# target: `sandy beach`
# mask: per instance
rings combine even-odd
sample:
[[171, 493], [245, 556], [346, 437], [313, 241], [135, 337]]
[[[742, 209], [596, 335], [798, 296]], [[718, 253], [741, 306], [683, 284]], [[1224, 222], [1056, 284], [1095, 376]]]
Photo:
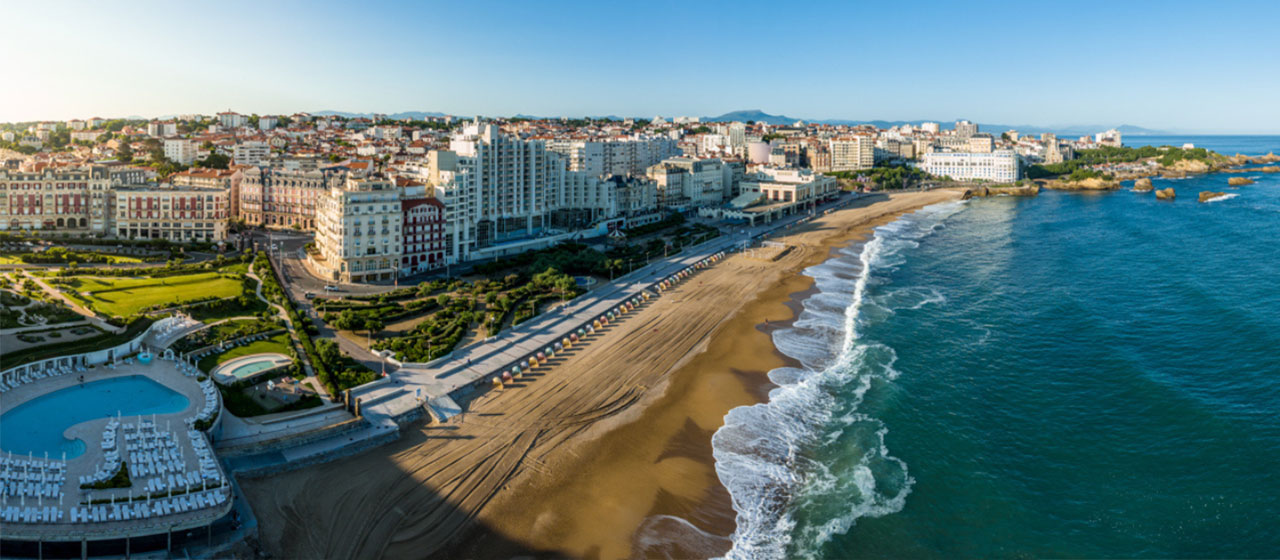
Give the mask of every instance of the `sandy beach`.
[[775, 262], [735, 254], [592, 338], [507, 389], [485, 394], [469, 404], [468, 412], [447, 424], [423, 424], [407, 429], [399, 442], [355, 457], [278, 476], [241, 482], [260, 520], [262, 545], [276, 557], [307, 558], [564, 556], [598, 558], [645, 556], [704, 556], [724, 553], [734, 526], [734, 511], [714, 472], [709, 439], [731, 408], [764, 400], [770, 384], [764, 373], [784, 363], [766, 333], [793, 318], [792, 298], [810, 288], [811, 280], [798, 272], [827, 258], [832, 248], [865, 238], [871, 228], [922, 206], [959, 198], [958, 190], [875, 196], [792, 230], [776, 239], [794, 247]]

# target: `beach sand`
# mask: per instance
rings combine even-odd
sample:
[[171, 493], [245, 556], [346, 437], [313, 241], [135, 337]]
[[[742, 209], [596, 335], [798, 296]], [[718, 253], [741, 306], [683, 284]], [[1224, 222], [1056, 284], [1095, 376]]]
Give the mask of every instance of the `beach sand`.
[[926, 205], [960, 198], [958, 190], [871, 196], [850, 208], [797, 227], [776, 239], [794, 247], [774, 262], [737, 255], [700, 272], [671, 291], [556, 359], [506, 390], [490, 392], [469, 403], [468, 412], [448, 423], [410, 427], [400, 441], [355, 457], [273, 477], [241, 482], [260, 520], [262, 546], [279, 557], [508, 557], [522, 555], [618, 558], [637, 556], [709, 556], [725, 552], [735, 520], [729, 497], [715, 476], [709, 440], [729, 409], [765, 400], [769, 386], [765, 372], [784, 364], [766, 333], [794, 317], [794, 296], [811, 288], [812, 281], [798, 272], [829, 257], [830, 250], [866, 236], [871, 227]]

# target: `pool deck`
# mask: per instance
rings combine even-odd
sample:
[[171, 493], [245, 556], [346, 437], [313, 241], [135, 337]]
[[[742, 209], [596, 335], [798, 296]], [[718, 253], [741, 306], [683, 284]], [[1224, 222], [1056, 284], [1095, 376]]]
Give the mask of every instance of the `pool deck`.
[[[147, 519], [88, 523], [71, 523], [69, 512], [62, 522], [33, 524], [5, 523], [4, 531], [6, 538], [54, 540], [80, 540], [83, 536], [90, 539], [119, 536], [151, 534], [169, 527], [181, 528], [203, 526], [226, 514], [227, 507], [217, 507]], [[83, 371], [86, 382], [141, 375], [185, 396], [189, 401], [188, 407], [179, 413], [154, 415], [157, 428], [173, 432], [188, 470], [199, 471], [198, 456], [190, 440], [186, 435], [187, 427], [184, 420], [195, 415], [204, 403], [204, 396], [195, 380], [181, 373], [174, 362], [156, 358], [148, 364], [122, 364], [113, 369], [103, 364]], [[82, 490], [79, 486], [80, 476], [93, 474], [105, 458], [101, 445], [104, 427], [112, 419], [102, 418], [76, 424], [65, 431], [63, 436], [83, 440], [87, 449], [83, 454], [66, 462], [66, 481], [63, 485], [62, 509], [66, 510], [80, 503], [90, 495], [96, 500], [117, 496], [123, 501], [130, 494], [131, 488], [103, 490]], [[0, 411], [6, 411], [37, 397], [80, 384], [78, 377], [80, 372], [38, 380], [0, 394]], [[122, 416], [120, 429], [123, 434], [124, 424], [137, 424], [137, 417]], [[142, 494], [139, 481], [135, 481], [134, 494]], [[36, 506], [36, 499], [27, 497], [25, 505]], [[17, 498], [8, 498], [7, 505], [18, 505]], [[58, 505], [56, 499], [48, 499], [46, 505]], [[62, 460], [51, 455], [50, 460]]]

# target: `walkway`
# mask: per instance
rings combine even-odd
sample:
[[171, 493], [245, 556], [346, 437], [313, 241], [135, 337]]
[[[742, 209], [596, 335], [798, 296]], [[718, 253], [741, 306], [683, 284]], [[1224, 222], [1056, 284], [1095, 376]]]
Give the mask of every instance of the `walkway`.
[[760, 237], [795, 225], [832, 209], [842, 207], [862, 197], [856, 194], [847, 194], [810, 212], [793, 215], [758, 227], [739, 227], [734, 232], [686, 249], [682, 254], [648, 265], [515, 328], [479, 343], [453, 351], [450, 355], [425, 364], [408, 364], [389, 375], [392, 381], [352, 392], [363, 400], [362, 412], [371, 419], [398, 416], [427, 400], [451, 408], [457, 407], [448, 399], [454, 392], [490, 377], [514, 363], [563, 339], [585, 322], [603, 315], [657, 282], [715, 253], [742, 247]]
[[307, 353], [303, 347], [298, 336], [296, 328], [284, 307], [268, 300], [262, 293], [263, 283], [255, 271], [256, 262], [250, 264], [246, 276], [256, 281], [257, 285], [255, 292], [256, 296], [262, 301], [275, 309], [287, 328], [296, 353], [303, 366], [303, 370], [306, 375], [304, 381], [309, 383], [320, 394], [331, 401], [333, 397], [329, 393], [326, 387], [315, 377], [314, 368]]
[[47, 294], [54, 299], [62, 302], [66, 305], [73, 311], [83, 316], [96, 326], [109, 332], [117, 334], [124, 331], [125, 327], [119, 327], [112, 325], [101, 319], [91, 310], [85, 307], [64, 295], [61, 291], [53, 288], [42, 279], [31, 274], [26, 270], [21, 271], [26, 278], [31, 280]]

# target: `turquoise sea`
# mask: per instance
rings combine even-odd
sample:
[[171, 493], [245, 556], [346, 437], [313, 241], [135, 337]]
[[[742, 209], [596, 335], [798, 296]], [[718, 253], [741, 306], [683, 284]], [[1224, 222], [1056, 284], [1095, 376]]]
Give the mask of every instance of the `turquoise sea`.
[[[1164, 558], [1280, 558], [1280, 175], [1248, 174], [1257, 184], [1229, 189], [1225, 173], [1180, 180], [1154, 179], [1156, 188], [1175, 187], [1179, 198], [1169, 203], [1129, 190], [1097, 194], [1043, 192], [1039, 197], [978, 199], [929, 207], [876, 230], [875, 236], [808, 270], [818, 288], [792, 328], [775, 332], [775, 345], [803, 367], [777, 369], [769, 375], [778, 385], [767, 403], [734, 409], [713, 439], [717, 472], [733, 499], [738, 523], [729, 557], [740, 558]], [[1208, 137], [1221, 142], [1181, 140], [1230, 153], [1280, 151], [1278, 137]], [[1195, 199], [1200, 190], [1229, 191], [1230, 198], [1202, 204]]]

